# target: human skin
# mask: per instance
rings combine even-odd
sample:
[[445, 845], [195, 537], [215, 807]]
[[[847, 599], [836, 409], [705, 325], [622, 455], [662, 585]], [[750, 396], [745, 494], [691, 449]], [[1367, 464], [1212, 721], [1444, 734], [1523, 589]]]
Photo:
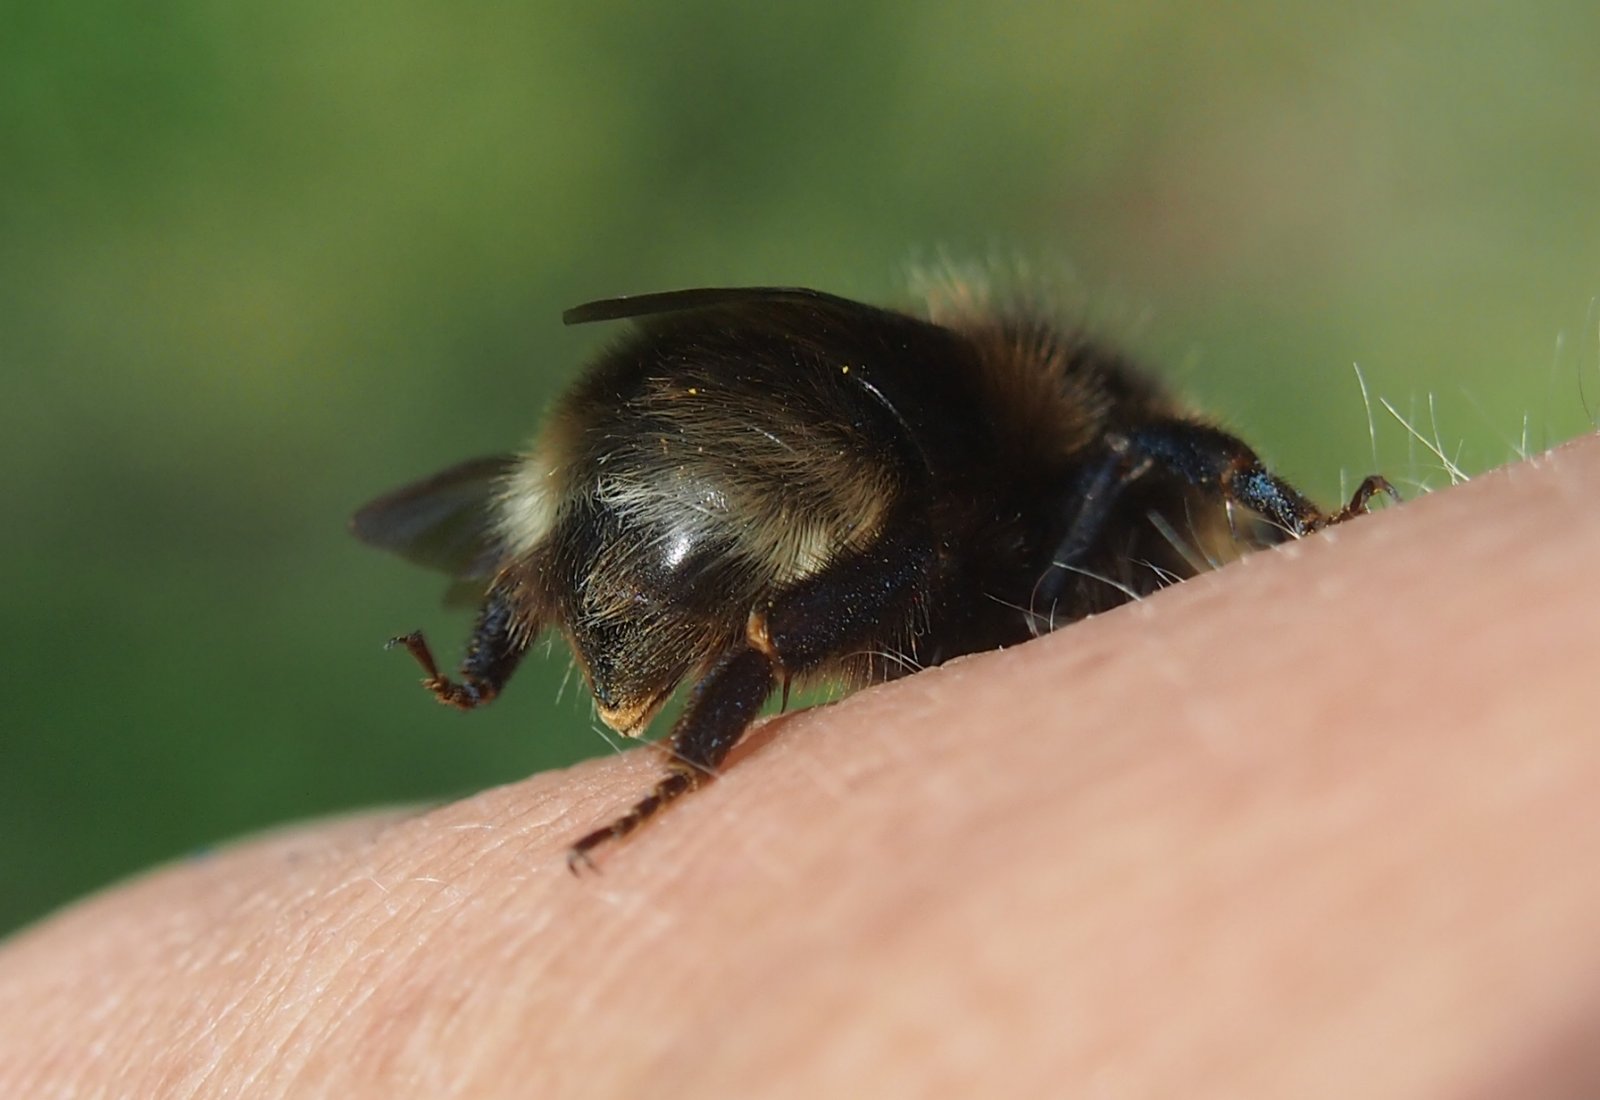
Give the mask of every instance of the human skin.
[[978, 656], [763, 725], [735, 755], [723, 776], [623, 845], [598, 852], [601, 874], [572, 876], [564, 846], [638, 796], [657, 771], [647, 749], [532, 778], [436, 809], [315, 824], [161, 869], [62, 912], [0, 948], [0, 1096], [1115, 1096], [1474, 1097], [1600, 1095], [1600, 903], [1596, 657], [1600, 652], [1600, 439], [1593, 439], [1288, 545], [1006, 652]]

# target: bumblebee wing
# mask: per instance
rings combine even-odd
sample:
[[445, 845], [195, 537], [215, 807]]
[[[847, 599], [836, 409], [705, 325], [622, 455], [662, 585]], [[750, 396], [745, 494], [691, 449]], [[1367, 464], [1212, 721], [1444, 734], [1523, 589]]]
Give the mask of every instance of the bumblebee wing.
[[681, 312], [777, 303], [816, 305], [877, 313], [878, 308], [815, 290], [796, 287], [714, 287], [688, 289], [611, 298], [592, 301], [567, 310], [562, 315], [563, 323], [568, 326]]
[[365, 544], [395, 553], [407, 561], [463, 579], [486, 577], [493, 568], [496, 556], [489, 529], [491, 505], [502, 479], [515, 467], [516, 456], [499, 455], [469, 460], [377, 498], [360, 508], [349, 521], [352, 533]]

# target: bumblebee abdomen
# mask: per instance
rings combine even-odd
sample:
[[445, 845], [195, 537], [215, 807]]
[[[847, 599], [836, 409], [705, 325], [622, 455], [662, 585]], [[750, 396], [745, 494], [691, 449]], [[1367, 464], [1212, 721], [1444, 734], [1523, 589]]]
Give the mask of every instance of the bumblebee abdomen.
[[901, 491], [895, 468], [863, 441], [807, 424], [719, 413], [700, 421], [653, 415], [649, 433], [625, 438], [595, 471], [592, 496], [671, 571], [695, 558], [702, 549], [716, 548], [735, 555], [774, 582], [808, 575], [843, 548], [862, 545], [873, 536], [889, 502]]
[[561, 602], [554, 617], [564, 625], [606, 721], [625, 731], [644, 725], [664, 694], [707, 656], [726, 650], [753, 610], [787, 588], [823, 570], [843, 553], [869, 544], [907, 486], [894, 448], [865, 430], [863, 417], [824, 416], [818, 406], [854, 398], [817, 382], [775, 403], [754, 370], [729, 380], [687, 367], [643, 377], [630, 397], [586, 418], [561, 476], [560, 505], [539, 556], [549, 564], [548, 590]]

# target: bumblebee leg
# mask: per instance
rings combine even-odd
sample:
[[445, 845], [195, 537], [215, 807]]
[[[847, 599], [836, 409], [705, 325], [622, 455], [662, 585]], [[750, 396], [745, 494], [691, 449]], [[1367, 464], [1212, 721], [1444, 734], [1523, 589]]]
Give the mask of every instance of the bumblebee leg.
[[1215, 491], [1223, 500], [1249, 508], [1297, 537], [1365, 513], [1372, 497], [1381, 491], [1397, 501], [1400, 496], [1386, 480], [1376, 474], [1365, 479], [1344, 509], [1329, 514], [1267, 468], [1248, 446], [1234, 436], [1205, 425], [1177, 420], [1150, 425], [1128, 433], [1125, 438], [1130, 453], [1203, 489]]
[[1098, 539], [1124, 489], [1150, 468], [1152, 460], [1138, 456], [1129, 445], [1119, 440], [1099, 464], [1085, 469], [1069, 497], [1077, 502], [1078, 508], [1067, 531], [1051, 555], [1050, 566], [1036, 585], [1030, 599], [1029, 614], [1035, 633], [1048, 629], [1048, 623], [1071, 575], [1069, 569]]
[[724, 656], [695, 687], [671, 737], [673, 755], [667, 771], [648, 795], [611, 823], [580, 838], [568, 851], [568, 866], [575, 874], [580, 866], [595, 867], [588, 853], [600, 844], [626, 837], [667, 804], [704, 783], [751, 724], [774, 687], [774, 666], [769, 655], [743, 646]]
[[1328, 522], [1334, 524], [1342, 522], [1368, 511], [1371, 499], [1380, 492], [1397, 502], [1401, 500], [1400, 494], [1382, 475], [1370, 475], [1364, 479], [1343, 509], [1329, 518]]
[[486, 598], [468, 643], [467, 653], [460, 667], [458, 682], [442, 675], [422, 633], [417, 631], [391, 639], [386, 648], [403, 645], [426, 672], [422, 684], [442, 703], [465, 711], [489, 703], [498, 695], [525, 653], [528, 641], [536, 631], [517, 629], [515, 613], [503, 596], [492, 590]]
[[[1382, 476], [1367, 476], [1345, 507], [1332, 514], [1323, 511], [1283, 479], [1271, 473], [1252, 450], [1236, 437], [1202, 424], [1173, 419], [1111, 437], [1109, 452], [1096, 464], [1085, 469], [1071, 497], [1079, 509], [1051, 557], [1051, 568], [1041, 577], [1031, 599], [1031, 608], [1053, 608], [1070, 578], [1070, 568], [1098, 539], [1126, 487], [1156, 468], [1201, 488], [1217, 493], [1224, 501], [1252, 509], [1294, 537], [1364, 514], [1373, 496], [1381, 492], [1398, 501], [1399, 494]], [[1035, 619], [1047, 617], [1034, 610]]]
[[882, 625], [914, 600], [933, 558], [932, 541], [919, 530], [883, 540], [875, 547], [843, 558], [751, 613], [744, 642], [720, 658], [695, 686], [671, 736], [672, 762], [650, 793], [611, 823], [580, 838], [568, 851], [568, 869], [595, 868], [589, 853], [598, 846], [628, 836], [669, 803], [706, 783], [744, 734], [778, 684], [849, 649], [882, 630]]

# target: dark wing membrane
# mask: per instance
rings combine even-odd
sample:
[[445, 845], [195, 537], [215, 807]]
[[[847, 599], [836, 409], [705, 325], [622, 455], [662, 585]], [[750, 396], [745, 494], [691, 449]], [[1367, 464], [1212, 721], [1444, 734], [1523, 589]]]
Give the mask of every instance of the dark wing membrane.
[[366, 544], [398, 554], [407, 561], [464, 579], [487, 576], [494, 567], [497, 554], [490, 538], [489, 524], [492, 501], [501, 481], [518, 462], [516, 456], [500, 455], [469, 460], [371, 501], [355, 513], [350, 522], [351, 533]]
[[769, 303], [806, 303], [858, 311], [880, 312], [878, 308], [815, 290], [795, 287], [724, 287], [720, 288], [697, 288], [610, 298], [588, 302], [565, 311], [562, 316], [563, 323], [569, 326], [671, 313]]

